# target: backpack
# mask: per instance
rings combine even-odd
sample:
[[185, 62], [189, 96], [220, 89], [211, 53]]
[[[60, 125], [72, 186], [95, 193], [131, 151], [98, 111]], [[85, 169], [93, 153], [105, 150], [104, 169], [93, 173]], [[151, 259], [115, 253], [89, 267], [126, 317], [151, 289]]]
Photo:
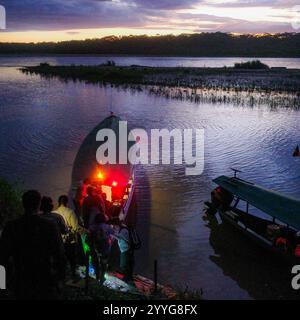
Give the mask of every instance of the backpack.
[[119, 232], [123, 229], [128, 229], [129, 239], [130, 244], [129, 242], [130, 248], [132, 250], [139, 250], [141, 247], [142, 243], [140, 238], [135, 228], [131, 226], [122, 226]]

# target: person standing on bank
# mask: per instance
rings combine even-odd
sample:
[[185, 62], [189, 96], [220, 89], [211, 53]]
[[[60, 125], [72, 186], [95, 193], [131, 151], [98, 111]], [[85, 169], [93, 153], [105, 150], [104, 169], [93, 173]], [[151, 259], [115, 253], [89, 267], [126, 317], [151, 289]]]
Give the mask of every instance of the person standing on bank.
[[57, 227], [59, 231], [62, 236], [67, 234], [68, 229], [67, 228], [64, 218], [60, 215], [54, 212], [52, 212], [54, 207], [52, 199], [50, 197], [46, 197], [44, 196], [41, 201], [41, 204], [40, 209], [42, 213], [42, 217], [49, 220], [54, 222]]
[[67, 234], [64, 238], [64, 243], [66, 255], [68, 260], [70, 264], [72, 276], [74, 278], [76, 278], [76, 270], [78, 259], [77, 260], [78, 242], [78, 233], [84, 233], [84, 229], [79, 225], [78, 218], [74, 211], [68, 207], [68, 197], [65, 195], [61, 195], [58, 200], [58, 208], [53, 212], [62, 216], [64, 220], [68, 230]]
[[[24, 214], [19, 218], [6, 224], [0, 239], [0, 265], [4, 266], [8, 272], [13, 274], [13, 279], [12, 290], [16, 299], [25, 300], [58, 299], [60, 283], [64, 280], [65, 274], [65, 262], [64, 249], [62, 239], [57, 227], [53, 222], [42, 217], [39, 212], [41, 201], [41, 196], [39, 192], [35, 190], [24, 192], [22, 199], [24, 210]], [[12, 259], [12, 265], [8, 262]]]
[[[107, 269], [109, 257], [111, 252], [111, 248], [113, 237], [114, 231], [112, 227], [105, 222], [107, 222], [105, 217], [103, 214], [99, 214], [94, 218], [94, 223], [90, 226], [89, 231], [90, 231], [89, 235], [90, 251], [91, 251], [92, 263], [94, 267], [96, 275], [96, 279], [101, 281], [102, 284], [105, 279], [105, 273]], [[101, 267], [101, 276], [100, 273], [100, 265]]]
[[120, 267], [121, 271], [124, 275], [123, 281], [128, 282], [134, 281], [133, 280], [134, 257], [134, 250], [130, 236], [130, 231], [128, 227], [122, 221], [118, 220], [117, 222], [116, 220], [115, 231], [113, 237], [117, 239], [120, 252]]

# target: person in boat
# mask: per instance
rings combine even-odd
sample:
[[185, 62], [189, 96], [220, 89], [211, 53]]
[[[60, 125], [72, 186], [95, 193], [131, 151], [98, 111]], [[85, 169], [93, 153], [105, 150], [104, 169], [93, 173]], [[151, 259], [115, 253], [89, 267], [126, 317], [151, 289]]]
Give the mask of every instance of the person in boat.
[[[41, 196], [39, 192], [35, 190], [30, 190], [23, 194], [22, 199], [24, 210], [24, 214], [19, 218], [6, 224], [0, 239], [0, 264], [7, 268], [8, 275], [11, 271], [13, 281], [12, 290], [16, 299], [27, 300], [50, 299], [57, 299], [59, 296], [59, 289], [61, 281], [65, 278], [65, 260], [63, 243], [62, 238], [54, 223], [42, 217], [39, 212], [41, 201]], [[8, 264], [11, 260], [12, 265]]]
[[299, 244], [299, 240], [296, 232], [291, 231], [288, 227], [282, 226], [279, 227], [279, 232], [278, 236], [274, 239], [274, 244], [276, 247], [280, 247], [282, 250], [286, 251], [290, 251], [290, 252], [294, 251], [298, 244]]
[[105, 211], [106, 215], [110, 216], [109, 215], [109, 214], [111, 206], [111, 202], [107, 200], [107, 196], [106, 193], [102, 193], [102, 198], [104, 202], [105, 207]]
[[[101, 281], [102, 284], [104, 281], [104, 276], [107, 269], [108, 261], [111, 250], [113, 239], [114, 229], [109, 225], [107, 223], [106, 217], [102, 214], [98, 214], [95, 218], [94, 223], [90, 226], [89, 233], [89, 238], [90, 250], [92, 259], [92, 263], [94, 267], [96, 275], [96, 279]], [[100, 274], [100, 265], [101, 267], [101, 277]]]
[[60, 215], [64, 220], [67, 227], [67, 233], [64, 239], [65, 252], [71, 268], [72, 277], [75, 278], [76, 276], [76, 270], [78, 261], [77, 257], [78, 249], [78, 242], [79, 234], [85, 233], [87, 231], [80, 226], [77, 215], [75, 213], [72, 209], [68, 207], [68, 202], [69, 200], [67, 195], [61, 195], [58, 200], [58, 208], [54, 212]]
[[216, 187], [211, 193], [211, 204], [209, 204], [209, 209], [210, 207], [211, 212], [216, 212], [217, 209], [220, 209], [225, 211], [229, 209], [232, 202], [234, 198], [233, 194], [232, 194], [223, 188], [219, 187]]
[[101, 214], [106, 215], [105, 206], [103, 199], [101, 195], [97, 193], [97, 189], [90, 185], [87, 189], [87, 195], [84, 200], [83, 202], [81, 212], [82, 210], [82, 218], [84, 223], [84, 227], [88, 229], [91, 224], [92, 224], [94, 219], [97, 214]]
[[132, 247], [130, 236], [130, 232], [128, 226], [123, 222], [119, 219], [115, 219], [114, 222], [114, 227], [115, 231], [113, 237], [117, 239], [120, 252], [120, 270], [124, 275], [123, 281], [128, 282], [134, 281], [133, 280], [134, 258], [134, 251]]
[[42, 217], [51, 221], [54, 222], [58, 229], [62, 236], [67, 234], [67, 227], [64, 218], [60, 215], [54, 212], [52, 212], [54, 207], [52, 199], [50, 197], [46, 197], [44, 196], [41, 201], [40, 211], [42, 212]]
[[74, 200], [75, 210], [75, 211], [77, 214], [77, 216], [80, 216], [81, 208], [84, 200], [87, 195], [87, 189], [91, 184], [91, 180], [88, 178], [86, 178], [81, 185], [77, 188]]
[[[117, 206], [111, 205], [109, 210], [108, 212], [109, 220], [114, 221], [114, 220], [118, 221], [121, 213], [122, 211], [120, 207], [121, 206]], [[114, 225], [115, 225], [115, 223], [111, 223]]]

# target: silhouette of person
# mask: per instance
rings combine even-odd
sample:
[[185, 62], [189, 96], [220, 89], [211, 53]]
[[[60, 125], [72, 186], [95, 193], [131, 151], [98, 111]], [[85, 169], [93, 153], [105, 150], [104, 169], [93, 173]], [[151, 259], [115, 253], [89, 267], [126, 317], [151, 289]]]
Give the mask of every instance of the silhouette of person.
[[24, 193], [22, 199], [24, 210], [24, 214], [19, 218], [6, 224], [2, 233], [0, 240], [0, 264], [5, 266], [7, 271], [13, 273], [13, 283], [11, 288], [16, 299], [27, 300], [50, 299], [57, 299], [59, 296], [59, 282], [65, 278], [65, 261], [63, 244], [62, 239], [55, 224], [38, 214], [41, 202], [41, 196], [39, 191], [31, 190]]

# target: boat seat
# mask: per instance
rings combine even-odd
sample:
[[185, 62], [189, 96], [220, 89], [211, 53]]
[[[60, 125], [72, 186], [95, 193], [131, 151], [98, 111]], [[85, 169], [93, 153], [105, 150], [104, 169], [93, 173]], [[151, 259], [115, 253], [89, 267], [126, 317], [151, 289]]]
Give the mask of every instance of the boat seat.
[[238, 214], [231, 210], [227, 210], [229, 211], [226, 211], [226, 214], [236, 221], [238, 220], [239, 216]]

